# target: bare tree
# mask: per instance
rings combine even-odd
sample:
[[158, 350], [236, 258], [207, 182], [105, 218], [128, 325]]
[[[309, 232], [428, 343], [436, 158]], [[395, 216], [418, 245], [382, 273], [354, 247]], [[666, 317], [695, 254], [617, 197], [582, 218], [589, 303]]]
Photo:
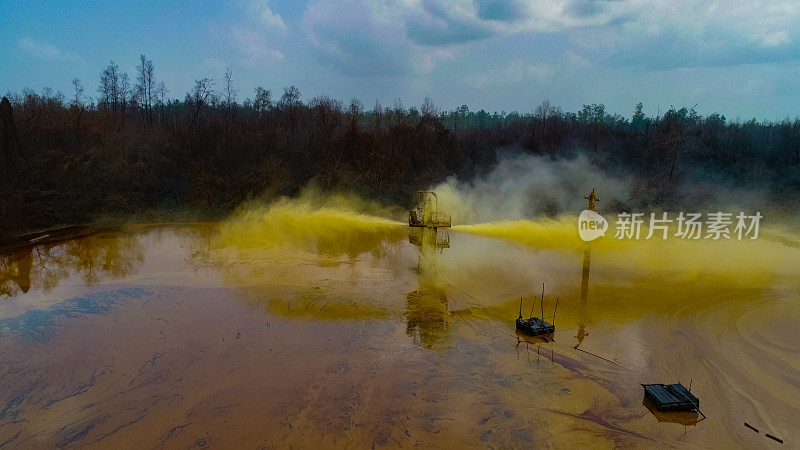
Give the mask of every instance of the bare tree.
[[82, 100], [84, 93], [84, 89], [79, 78], [73, 78], [72, 83], [74, 90], [74, 98], [72, 103], [77, 109], [82, 105]]
[[223, 93], [225, 100], [227, 108], [230, 109], [235, 105], [237, 92], [233, 87], [232, 76], [232, 72], [230, 68], [226, 68], [226, 71], [224, 77], [224, 82], [225, 84]]
[[192, 120], [189, 126], [190, 130], [192, 128], [201, 112], [202, 107], [207, 104], [216, 102], [214, 90], [213, 88], [214, 84], [213, 79], [207, 78], [203, 78], [199, 79], [196, 79], [194, 88], [187, 95], [187, 101], [193, 103], [195, 109]]
[[255, 88], [255, 98], [253, 104], [254, 108], [260, 113], [263, 113], [272, 108], [273, 104], [272, 105], [271, 91], [264, 89], [260, 86]]
[[438, 114], [437, 108], [435, 107], [431, 98], [426, 96], [421, 107], [421, 113], [423, 117], [428, 118], [436, 117]]
[[152, 110], [155, 87], [154, 68], [152, 60], [148, 60], [144, 54], [140, 54], [140, 63], [136, 66], [137, 72], [137, 76], [135, 89], [137, 98], [139, 103], [142, 107], [147, 118], [148, 122], [152, 123]]
[[302, 105], [300, 92], [296, 86], [292, 85], [284, 88], [284, 92], [278, 104], [278, 108], [285, 110], [293, 109], [298, 107]]
[[362, 114], [364, 108], [361, 102], [357, 97], [353, 97], [349, 106], [348, 111], [350, 118], [350, 124], [351, 128], [356, 128]]
[[403, 107], [402, 101], [399, 97], [395, 97], [392, 109], [391, 110], [391, 117], [395, 125], [405, 124], [405, 119], [407, 113], [404, 106]]
[[74, 88], [74, 98], [72, 103], [72, 107], [75, 112], [75, 146], [77, 150], [80, 146], [81, 117], [83, 112], [83, 105], [82, 100], [84, 93], [84, 89], [80, 81], [77, 77], [72, 79], [72, 84]]
[[98, 89], [100, 96], [98, 103], [101, 106], [106, 107], [110, 107], [116, 112], [118, 108], [120, 100], [120, 77], [118, 65], [112, 60], [106, 68], [100, 73], [100, 82]]
[[121, 106], [122, 112], [124, 113], [128, 105], [131, 100], [135, 100], [133, 97], [133, 91], [130, 82], [129, 77], [127, 73], [122, 73], [119, 78], [119, 99]]
[[372, 114], [373, 118], [373, 135], [378, 136], [381, 132], [381, 128], [383, 124], [383, 109], [378, 99], [376, 99], [375, 104], [373, 108]]
[[451, 114], [453, 120], [453, 124], [454, 132], [458, 133], [460, 123], [465, 119], [469, 113], [469, 109], [467, 105], [462, 105], [454, 110]]
[[158, 97], [158, 102], [160, 109], [161, 119], [162, 125], [164, 121], [164, 109], [166, 97], [166, 94], [169, 92], [165, 85], [164, 81], [161, 81], [158, 86], [158, 91], [157, 89]]

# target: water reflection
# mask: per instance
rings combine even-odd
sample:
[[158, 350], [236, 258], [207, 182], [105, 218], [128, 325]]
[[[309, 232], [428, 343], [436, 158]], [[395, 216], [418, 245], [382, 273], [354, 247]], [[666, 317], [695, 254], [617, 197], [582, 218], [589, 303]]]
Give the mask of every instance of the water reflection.
[[450, 317], [450, 313], [447, 308], [447, 297], [444, 290], [434, 285], [421, 285], [418, 289], [407, 294], [406, 309], [405, 313], [407, 324], [406, 332], [414, 342], [419, 344], [426, 348], [433, 348], [445, 342]]
[[575, 346], [576, 350], [581, 345], [583, 341], [588, 335], [586, 328], [589, 322], [586, 309], [587, 305], [589, 282], [591, 259], [591, 244], [587, 244], [583, 255], [582, 274], [581, 279], [580, 300], [578, 308], [578, 330], [576, 336], [577, 342]]
[[409, 235], [409, 242], [418, 247], [418, 262], [417, 266], [418, 280], [418, 288], [407, 294], [405, 314], [407, 323], [406, 333], [412, 337], [413, 341], [427, 348], [433, 348], [445, 342], [450, 316], [446, 292], [439, 284], [437, 264], [437, 254], [450, 246], [449, 234], [444, 230], [426, 227], [410, 228]]
[[687, 412], [664, 412], [659, 410], [646, 398], [644, 398], [642, 403], [657, 420], [658, 422], [673, 423], [680, 424], [688, 427], [697, 425], [702, 419], [697, 411]]
[[[535, 360], [538, 364], [542, 356], [553, 365], [551, 366], [555, 366], [557, 360], [553, 345], [554, 340], [552, 335], [547, 335], [531, 336], [516, 329], [516, 334], [517, 342], [515, 347], [518, 359], [520, 356], [520, 350], [523, 343], [526, 355], [528, 364], [534, 363], [533, 355], [535, 355]], [[544, 352], [541, 346], [545, 346]], [[569, 368], [569, 364], [564, 366]]]
[[9, 252], [0, 256], [0, 296], [13, 297], [22, 294], [27, 294], [31, 289], [49, 293], [61, 282], [73, 274], [78, 275], [84, 284], [91, 285], [100, 282], [104, 277], [119, 278], [134, 272], [144, 257], [144, 248], [135, 234], [116, 234], [110, 235], [91, 235], [63, 242], [50, 242], [37, 245], [28, 245], [16, 248]]
[[188, 262], [193, 268], [207, 270], [220, 275], [223, 285], [238, 288], [241, 300], [269, 314], [293, 319], [342, 320], [359, 320], [399, 316], [398, 308], [392, 307], [382, 293], [375, 291], [376, 286], [389, 281], [375, 271], [387, 266], [394, 270], [400, 266], [395, 260], [401, 242], [407, 237], [401, 224], [356, 214], [350, 216], [323, 210], [276, 212], [273, 207], [262, 216], [246, 215], [218, 225], [206, 227], [204, 232], [192, 235], [187, 244], [190, 251]]
[[[536, 437], [570, 439], [564, 446], [699, 444], [719, 435], [721, 445], [741, 440], [742, 420], [767, 422], [784, 434], [796, 416], [798, 342], [796, 250], [765, 242], [750, 243], [782, 264], [774, 277], [740, 279], [736, 284], [714, 264], [691, 276], [669, 271], [701, 250], [713, 253], [716, 246], [661, 248], [659, 243], [637, 243], [643, 256], [628, 260], [633, 250], [579, 247], [584, 252], [535, 250], [510, 243], [456, 233], [451, 244], [445, 233], [422, 230], [397, 238], [399, 227], [390, 224], [356, 244], [357, 233], [310, 229], [305, 239], [278, 245], [259, 239], [260, 225], [254, 225], [252, 242], [246, 234], [221, 239], [218, 227], [199, 224], [156, 232], [141, 228], [64, 243], [23, 247], [0, 258], [3, 290], [26, 300], [34, 298], [48, 276], [56, 282], [99, 282], [136, 272], [124, 285], [92, 291], [0, 324], [8, 334], [38, 334], [51, 318], [59, 318], [58, 331], [47, 346], [10, 338], [2, 338], [2, 353], [17, 362], [5, 365], [7, 384], [0, 398], [24, 413], [24, 421], [0, 423], [8, 433], [50, 439], [68, 424], [50, 422], [54, 416], [80, 418], [75, 434], [89, 429], [83, 442], [93, 442], [127, 422], [122, 431], [152, 437], [151, 446], [159, 445], [163, 430], [146, 430], [146, 424], [167, 417], [195, 417], [178, 437], [186, 448], [208, 432], [231, 434], [220, 446], [260, 429], [275, 436], [274, 445], [307, 444], [316, 432], [325, 445], [369, 446], [377, 433], [444, 447], [465, 438], [497, 437], [485, 444], [506, 447], [533, 441], [516, 433], [530, 427], [531, 413], [541, 418]], [[637, 383], [678, 378], [691, 376], [709, 411], [723, 411], [684, 438], [675, 438], [677, 426], [659, 426], [642, 407]], [[521, 294], [530, 294], [546, 279], [549, 292], [573, 291], [561, 298], [558, 314], [561, 329], [577, 330], [577, 343], [522, 337], [515, 350], [511, 333]], [[184, 395], [186, 403], [163, 403], [143, 412], [138, 406], [162, 395]], [[653, 414], [658, 420], [693, 426], [694, 417]], [[140, 299], [107, 315], [105, 307], [118, 304], [110, 295]], [[207, 383], [208, 398], [195, 399], [197, 382]], [[352, 435], [362, 417], [379, 418], [360, 427], [367, 435]], [[131, 389], [131, 374], [142, 373], [147, 382]], [[593, 256], [592, 305], [588, 305], [590, 265]], [[96, 387], [92, 372], [107, 367]], [[466, 295], [469, 314], [456, 313]], [[525, 356], [541, 370], [532, 371], [523, 364]], [[164, 428], [184, 427], [183, 421], [166, 423]], [[422, 422], [405, 423], [403, 417], [421, 418]], [[218, 414], [230, 414], [231, 420], [220, 422]], [[586, 441], [589, 434], [609, 441]], [[593, 339], [585, 344], [590, 325]], [[48, 402], [69, 395], [69, 401]]]
[[0, 278], [2, 278], [2, 284], [0, 284], [0, 296], [4, 295], [11, 297], [20, 293], [27, 293], [31, 286], [31, 272], [33, 264], [33, 247], [22, 249], [7, 255], [0, 256]]
[[545, 334], [534, 336], [528, 334], [520, 331], [516, 329], [517, 345], [518, 346], [523, 342], [530, 344], [539, 345], [541, 344], [554, 342], [554, 336], [549, 334]]

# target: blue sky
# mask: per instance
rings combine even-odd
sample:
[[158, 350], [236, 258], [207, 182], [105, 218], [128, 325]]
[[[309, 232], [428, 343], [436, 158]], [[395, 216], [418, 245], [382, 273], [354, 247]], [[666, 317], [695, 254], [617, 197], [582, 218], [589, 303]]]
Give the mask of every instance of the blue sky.
[[544, 98], [572, 112], [585, 103], [603, 102], [609, 111], [629, 116], [639, 100], [651, 115], [672, 106], [696, 106], [701, 113], [720, 112], [730, 118], [780, 120], [800, 116], [800, 1], [683, 0], [548, 0], [544, 1], [494, 0], [309, 0], [298, 2], [278, 0], [91, 2], [1, 0], [0, 9], [0, 91], [40, 90], [47, 85], [70, 96], [72, 77], [81, 78], [88, 96], [96, 96], [99, 71], [112, 59], [133, 77], [138, 55], [143, 52], [154, 62], [157, 78], [165, 82], [171, 97], [183, 97], [197, 77], [220, 79], [229, 66], [241, 101], [259, 85], [279, 94], [285, 85], [296, 84], [306, 100], [323, 93], [346, 102], [356, 96], [370, 108], [377, 100], [387, 107], [399, 97], [406, 106], [420, 104], [427, 95], [440, 107], [449, 108], [464, 104], [475, 110], [531, 112]]

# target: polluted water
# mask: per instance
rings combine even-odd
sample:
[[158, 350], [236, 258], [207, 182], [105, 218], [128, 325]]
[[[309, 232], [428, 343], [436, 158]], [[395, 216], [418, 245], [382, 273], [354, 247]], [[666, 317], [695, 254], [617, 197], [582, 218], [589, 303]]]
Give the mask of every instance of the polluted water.
[[[133, 225], [97, 231], [71, 239], [8, 248], [0, 260], [0, 368], [4, 382], [0, 388], [0, 443], [14, 447], [67, 446], [137, 447], [242, 446], [429, 446], [558, 447], [764, 446], [765, 431], [791, 445], [800, 440], [796, 425], [800, 402], [800, 308], [800, 254], [796, 236], [765, 231], [760, 239], [739, 241], [615, 240], [610, 234], [587, 245], [577, 235], [577, 216], [466, 223], [453, 219], [452, 227], [408, 227], [408, 210], [366, 202], [354, 196], [307, 191], [294, 199], [244, 205], [225, 222], [170, 225]], [[690, 381], [709, 419], [665, 415], [643, 403], [641, 383], [684, 383]], [[553, 339], [528, 339], [514, 332], [521, 297], [527, 307], [536, 297], [546, 315], [558, 304]]]

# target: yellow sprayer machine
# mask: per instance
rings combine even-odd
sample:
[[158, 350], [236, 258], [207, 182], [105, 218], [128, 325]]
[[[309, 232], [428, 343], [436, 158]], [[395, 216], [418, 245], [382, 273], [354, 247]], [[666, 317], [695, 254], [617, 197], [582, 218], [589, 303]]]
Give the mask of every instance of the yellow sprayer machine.
[[409, 211], [409, 227], [438, 228], [446, 228], [451, 226], [451, 219], [450, 215], [439, 211], [439, 205], [438, 198], [435, 192], [430, 191], [421, 190], [417, 192], [417, 203], [415, 208]]

